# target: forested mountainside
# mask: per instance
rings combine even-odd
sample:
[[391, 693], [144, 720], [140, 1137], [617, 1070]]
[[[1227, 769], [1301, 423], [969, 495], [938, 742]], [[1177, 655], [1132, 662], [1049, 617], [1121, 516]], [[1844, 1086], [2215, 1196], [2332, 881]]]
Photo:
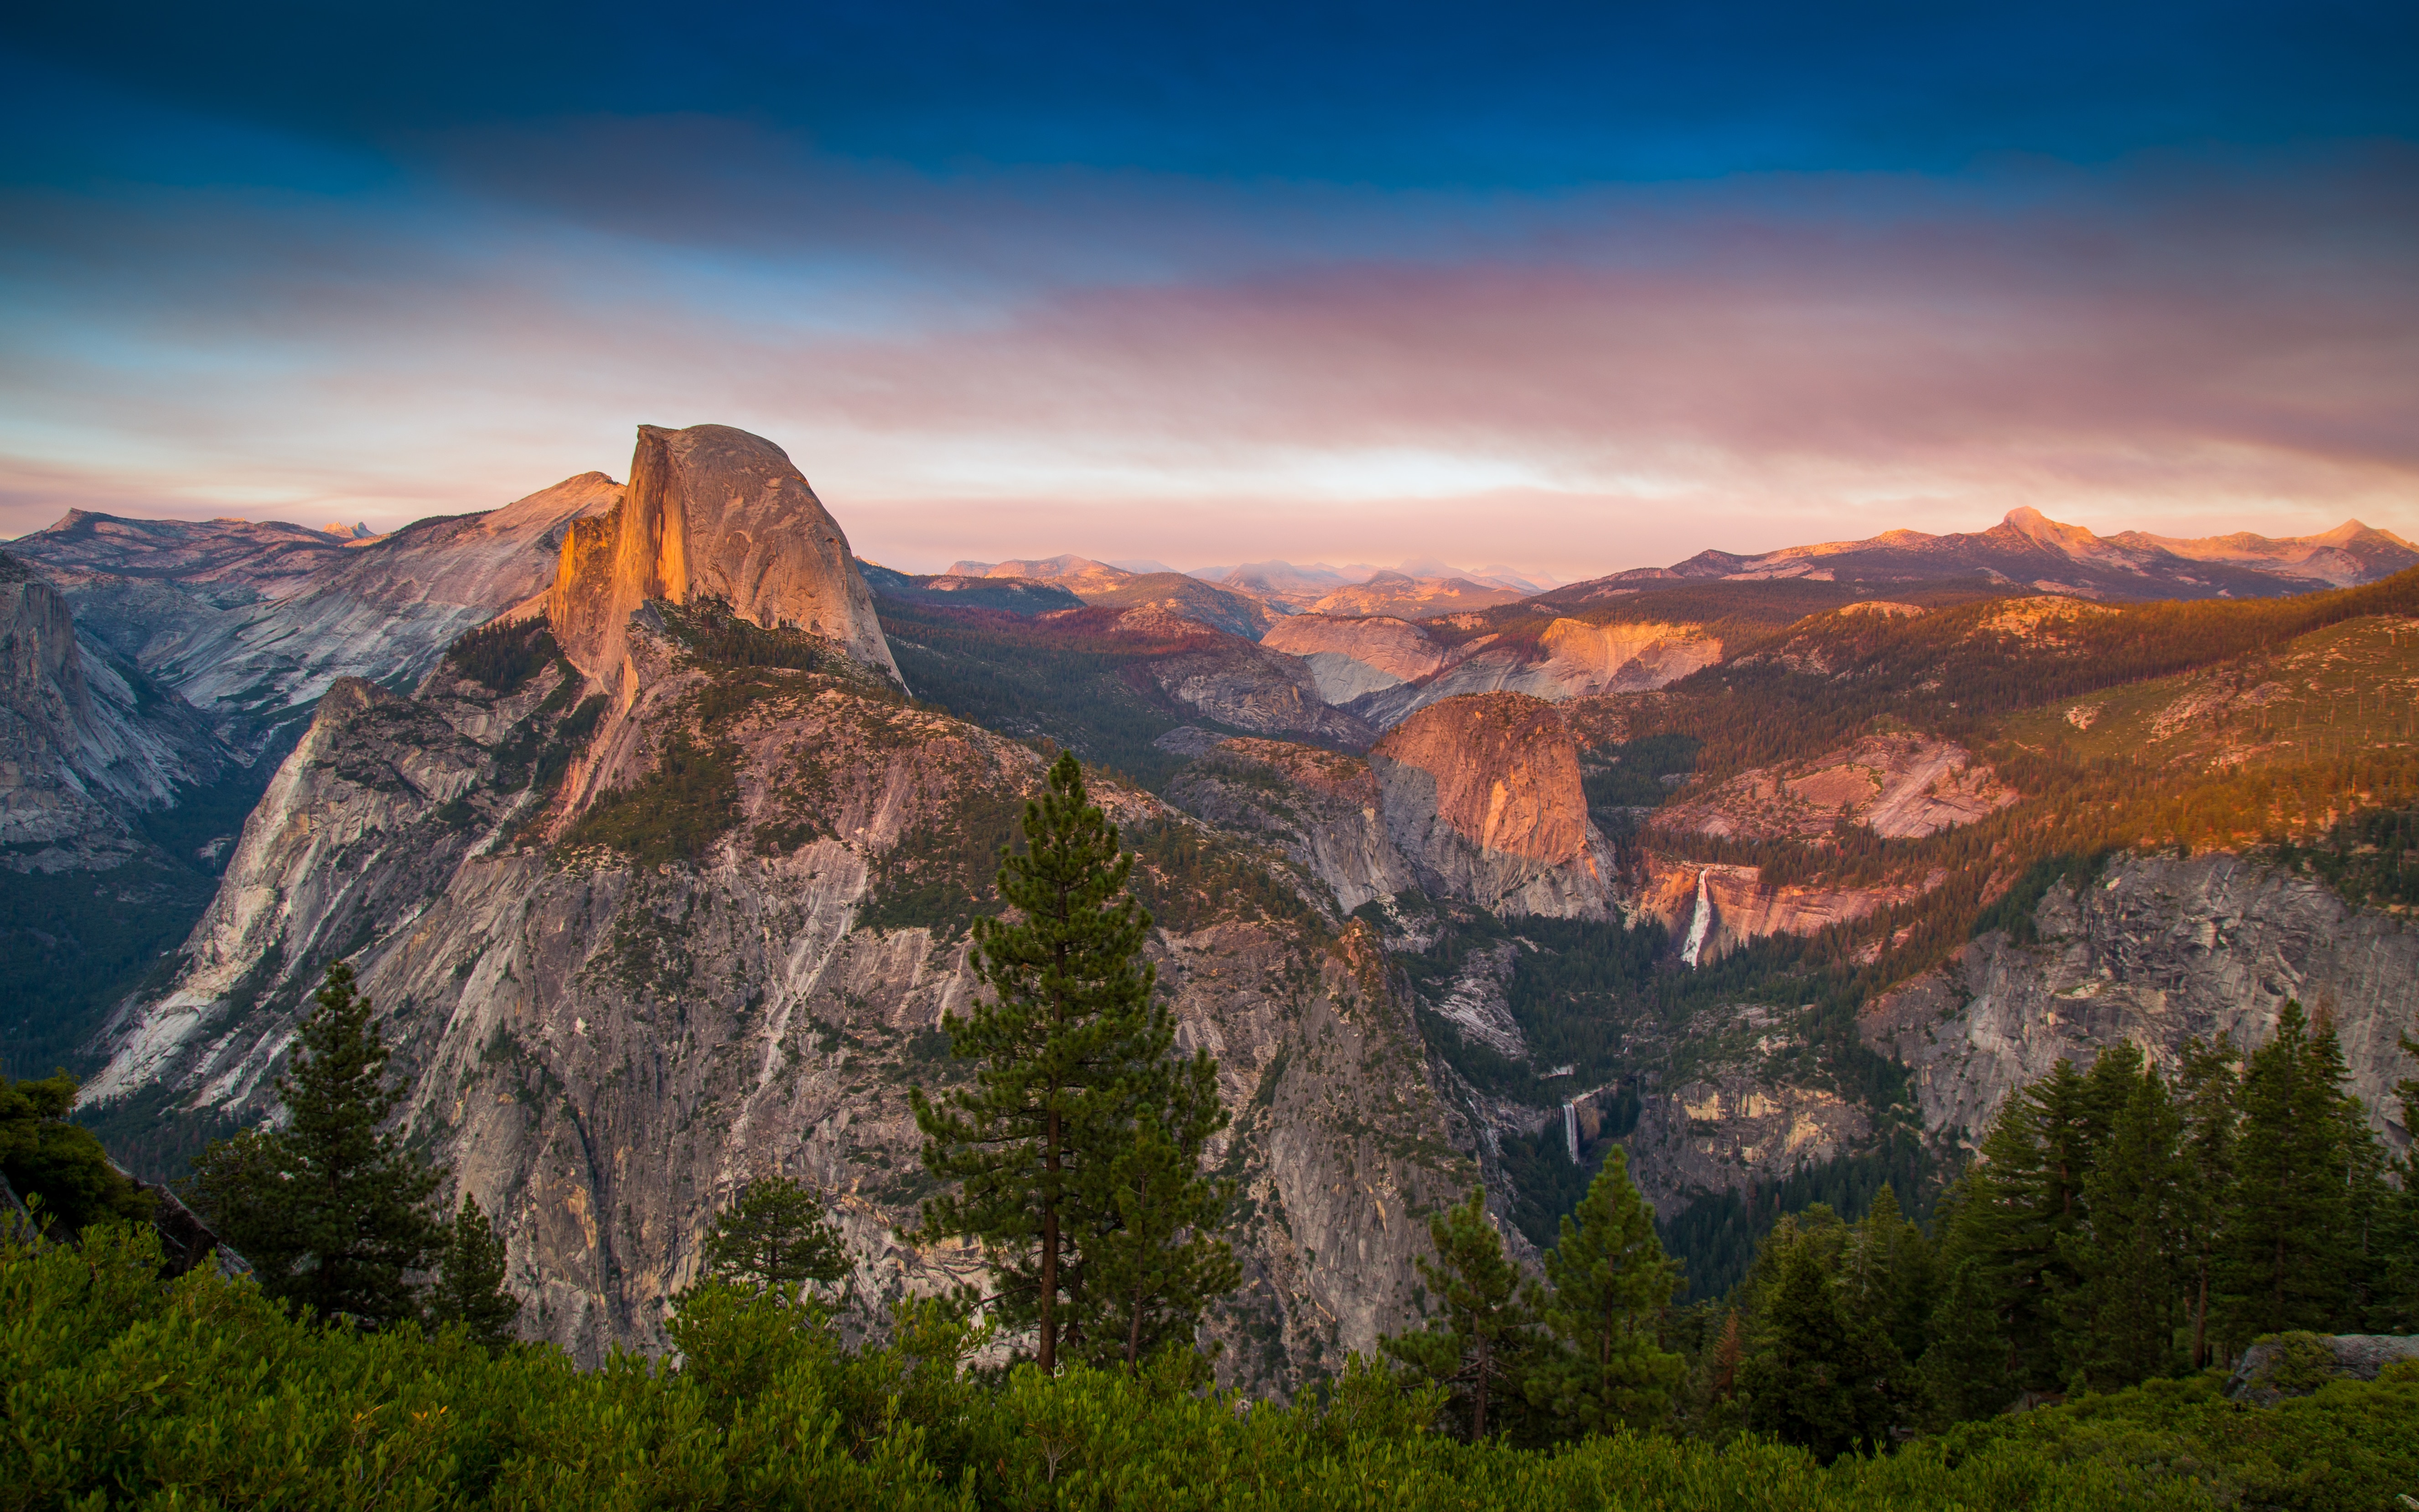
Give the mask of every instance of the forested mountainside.
[[140, 1169], [171, 1172], [208, 1134], [276, 1113], [271, 1082], [305, 993], [331, 959], [354, 963], [412, 1080], [406, 1125], [501, 1223], [532, 1327], [592, 1357], [612, 1342], [652, 1342], [710, 1215], [746, 1180], [781, 1171], [836, 1192], [866, 1307], [966, 1274], [970, 1256], [898, 1238], [927, 1188], [906, 1095], [954, 1075], [938, 1021], [969, 1000], [968, 932], [1048, 749], [1076, 751], [1125, 832], [1183, 1043], [1215, 1053], [1233, 1125], [1217, 1144], [1248, 1284], [1213, 1321], [1234, 1381], [1284, 1390], [1414, 1317], [1426, 1217], [1481, 1180], [1519, 1256], [1533, 1256], [1618, 1142], [1701, 1295], [1734, 1280], [1775, 1214], [1820, 1199], [1854, 1214], [1887, 1179], [1920, 1211], [2011, 1092], [2054, 1062], [2132, 1038], [2164, 1064], [2194, 1035], [2258, 1042], [2295, 996], [2335, 1024], [2375, 1126], [2407, 1141], [2387, 1101], [2411, 1016], [2417, 574], [2281, 598], [2118, 603], [2011, 588], [1982, 573], [1875, 585], [1854, 576], [1685, 575], [1413, 619], [1292, 613], [1221, 627], [1222, 601], [1078, 559], [918, 578], [859, 564], [804, 478], [769, 442], [709, 426], [641, 433], [627, 486], [570, 509], [538, 586], [419, 675], [335, 681], [246, 825], [214, 899], [180, 951], [115, 1014], [84, 1114]]

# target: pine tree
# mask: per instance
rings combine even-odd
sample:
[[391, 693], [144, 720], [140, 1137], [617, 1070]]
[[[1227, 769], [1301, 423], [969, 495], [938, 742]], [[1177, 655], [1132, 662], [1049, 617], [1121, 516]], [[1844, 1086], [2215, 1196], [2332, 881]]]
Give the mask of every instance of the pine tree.
[[1900, 1401], [1907, 1395], [1903, 1364], [1877, 1321], [1845, 1307], [1827, 1273], [1817, 1244], [1793, 1242], [1782, 1263], [1780, 1283], [1759, 1322], [1755, 1347], [1740, 1368], [1738, 1380], [1749, 1427], [1803, 1446], [1827, 1460], [1857, 1448], [1884, 1444]]
[[2079, 1280], [2067, 1300], [2064, 1350], [2074, 1382], [2084, 1390], [2111, 1391], [2172, 1370], [2179, 1273], [2184, 1244], [2180, 1220], [2180, 1120], [2155, 1069], [2145, 1066], [2138, 1076], [2085, 1186], [2088, 1220], [2085, 1231], [2061, 1236], [2061, 1256]]
[[298, 1028], [292, 1062], [276, 1085], [290, 1118], [285, 1130], [255, 1130], [212, 1145], [196, 1160], [193, 1187], [220, 1236], [251, 1262], [265, 1293], [372, 1329], [421, 1315], [411, 1273], [425, 1270], [443, 1243], [443, 1231], [425, 1208], [441, 1177], [378, 1127], [400, 1103], [404, 1094], [384, 1082], [389, 1055], [348, 964], [331, 964], [313, 1011]]
[[1088, 800], [1079, 764], [1069, 752], [1049, 768], [1041, 796], [1025, 806], [1023, 856], [1004, 852], [996, 886], [1014, 918], [977, 920], [972, 966], [994, 997], [965, 1017], [946, 1020], [953, 1055], [984, 1062], [973, 1086], [929, 1101], [919, 1088], [911, 1091], [928, 1172], [960, 1190], [925, 1203], [919, 1237], [968, 1236], [981, 1242], [1000, 1288], [994, 1301], [1008, 1320], [1035, 1326], [1038, 1362], [1046, 1372], [1058, 1367], [1062, 1330], [1085, 1315], [1080, 1249], [1087, 1218], [1111, 1223], [1097, 1206], [1115, 1184], [1106, 1166], [1129, 1141], [1143, 1108], [1168, 1106], [1166, 1054], [1174, 1030], [1150, 999], [1156, 973], [1141, 957], [1151, 921], [1124, 889], [1134, 857], [1119, 854], [1117, 830]]
[[[2371, 1326], [2374, 1331], [2399, 1334], [2419, 1333], [2419, 1144], [2413, 1144], [2396, 1160], [2396, 1187], [2386, 1198], [2380, 1219], [2381, 1294], [2372, 1309]], [[2419, 1078], [2404, 1078], [2395, 1086], [2406, 1131], [2419, 1133]], [[2397, 1041], [2403, 1055], [2419, 1063], [2419, 1041], [2405, 1034]]]
[[2210, 1332], [2216, 1269], [2226, 1246], [2224, 1220], [2230, 1203], [2240, 1105], [2239, 1055], [2223, 1034], [2212, 1043], [2194, 1039], [2185, 1044], [2176, 1095], [2180, 1124], [2179, 1220], [2184, 1230], [2186, 1304], [2191, 1322], [2190, 1364], [2195, 1371], [2208, 1366], [2212, 1345]]
[[1546, 1332], [1560, 1346], [1531, 1376], [1525, 1387], [1529, 1401], [1578, 1433], [1605, 1433], [1624, 1426], [1643, 1428], [1670, 1415], [1673, 1390], [1687, 1368], [1682, 1356], [1658, 1348], [1658, 1331], [1673, 1294], [1679, 1268], [1667, 1258], [1654, 1229], [1654, 1214], [1628, 1178], [1626, 1149], [1614, 1146], [1577, 1210], [1561, 1220], [1559, 1242], [1544, 1257], [1549, 1289], [1541, 1313]]
[[1882, 1184], [1865, 1216], [1855, 1227], [1842, 1280], [1852, 1304], [1878, 1318], [1903, 1360], [1914, 1361], [1923, 1354], [1935, 1285], [1934, 1261], [1930, 1243], [1918, 1227], [1904, 1218], [1892, 1184]]
[[1131, 1369], [1165, 1344], [1190, 1340], [1208, 1304], [1240, 1284], [1230, 1245], [1216, 1227], [1232, 1192], [1201, 1174], [1201, 1160], [1208, 1140], [1229, 1121], [1218, 1101], [1214, 1062], [1203, 1052], [1171, 1070], [1165, 1104], [1141, 1107], [1131, 1141], [1103, 1165], [1105, 1193], [1085, 1193], [1096, 1227], [1084, 1241], [1086, 1274], [1080, 1331], [1086, 1352], [1096, 1361], [1120, 1361]]
[[1995, 1286], [1981, 1261], [1960, 1256], [1949, 1262], [1929, 1326], [1931, 1341], [1918, 1365], [1922, 1389], [1934, 1415], [1942, 1422], [1967, 1421], [1995, 1415], [2016, 1400], [2020, 1389], [2010, 1369], [2012, 1354], [2006, 1337]]
[[788, 1178], [776, 1176], [750, 1181], [734, 1204], [718, 1215], [701, 1250], [701, 1269], [707, 1277], [768, 1291], [783, 1303], [796, 1302], [805, 1284], [839, 1282], [849, 1274], [852, 1266], [845, 1245], [819, 1194]]
[[471, 1338], [496, 1352], [515, 1342], [513, 1327], [522, 1304], [506, 1290], [507, 1268], [506, 1247], [472, 1197], [467, 1194], [450, 1228], [430, 1300], [431, 1321], [439, 1325], [460, 1322]]
[[1422, 1279], [1443, 1304], [1443, 1314], [1423, 1331], [1379, 1339], [1381, 1351], [1454, 1390], [1455, 1404], [1466, 1416], [1470, 1439], [1482, 1442], [1489, 1435], [1490, 1405], [1518, 1390], [1536, 1355], [1535, 1313], [1541, 1300], [1533, 1286], [1524, 1286], [1485, 1209], [1483, 1190], [1473, 1189], [1467, 1202], [1432, 1217], [1429, 1230], [1438, 1259], [1417, 1261]]
[[2348, 1321], [2348, 1271], [2356, 1259], [2343, 1085], [2347, 1075], [2331, 1026], [2311, 1026], [2298, 1000], [2287, 1002], [2274, 1039], [2251, 1056], [2242, 1088], [2242, 1114], [2221, 1284], [2233, 1323], [2228, 1335], [2239, 1344], [2264, 1334], [2302, 1329], [2333, 1333]]

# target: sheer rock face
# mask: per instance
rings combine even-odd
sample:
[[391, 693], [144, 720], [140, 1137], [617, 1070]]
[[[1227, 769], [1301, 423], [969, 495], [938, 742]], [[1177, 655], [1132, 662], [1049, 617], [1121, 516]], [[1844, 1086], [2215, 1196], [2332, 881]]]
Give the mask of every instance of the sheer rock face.
[[1548, 704], [1522, 694], [1488, 694], [1458, 698], [1421, 710], [1380, 740], [1370, 754], [1389, 836], [1435, 891], [1505, 912], [1551, 917], [1608, 918], [1611, 903], [1610, 849], [1588, 817], [1574, 737]]
[[641, 425], [625, 496], [612, 513], [578, 524], [565, 538], [548, 606], [559, 641], [572, 662], [599, 683], [617, 683], [624, 667], [629, 616], [652, 598], [682, 603], [705, 597], [726, 600], [740, 616], [768, 627], [795, 626], [837, 643], [854, 659], [900, 678], [877, 621], [871, 594], [856, 570], [844, 534], [785, 454], [771, 442], [728, 426], [703, 425], [679, 430]]
[[1348, 914], [1371, 901], [1389, 898], [1419, 886], [1418, 872], [1392, 841], [1383, 820], [1379, 784], [1367, 761], [1332, 750], [1271, 740], [1236, 738], [1215, 743], [1169, 781], [1168, 802], [1210, 823], [1266, 840], [1331, 889], [1340, 911]]
[[208, 782], [228, 764], [230, 754], [183, 701], [81, 640], [69, 602], [49, 581], [12, 557], [0, 553], [0, 844], [37, 847], [7, 857], [15, 870], [116, 865], [135, 848], [126, 823], [131, 815], [173, 805], [179, 784]]
[[1438, 669], [1417, 679], [1363, 695], [1352, 703], [1353, 711], [1381, 727], [1394, 725], [1417, 710], [1444, 700], [1471, 693], [1506, 691], [1556, 701], [1659, 688], [1720, 659], [1723, 645], [1697, 625], [1657, 623], [1594, 625], [1567, 618], [1554, 620], [1533, 639], [1487, 634], [1453, 648]]
[[2353, 1083], [2393, 1150], [2409, 1147], [2393, 1085], [2419, 1071], [2396, 1042], [2413, 1024], [2412, 982], [2419, 980], [2419, 929], [2410, 919], [2350, 906], [2317, 881], [2221, 853], [2191, 858], [2127, 856], [2082, 888], [2056, 886], [2036, 909], [2037, 945], [1993, 933], [1967, 946], [1950, 963], [1872, 1002], [1860, 1024], [1867, 1042], [1909, 1065], [1926, 1129], [1946, 1138], [1977, 1143], [2007, 1097], [2065, 1057], [2086, 1066], [2102, 1047], [2129, 1039], [2171, 1071], [2186, 1041], [2227, 1033], [2239, 1046], [2266, 1043], [2288, 997], [2333, 1019]]
[[[509, 765], [577, 731], [580, 678], [556, 666], [501, 698], [442, 664], [412, 699], [352, 680], [334, 687], [249, 823], [221, 891], [164, 991], [121, 1009], [94, 1101], [162, 1089], [177, 1106], [252, 1117], [274, 1113], [273, 1077], [326, 962], [353, 961], [411, 1092], [403, 1124], [455, 1173], [505, 1233], [525, 1327], [593, 1363], [612, 1345], [660, 1348], [667, 1299], [695, 1275], [698, 1242], [716, 1211], [752, 1177], [785, 1172], [830, 1192], [857, 1268], [851, 1327], [871, 1325], [890, 1299], [981, 1278], [979, 1255], [901, 1239], [929, 1194], [907, 1092], [965, 1078], [936, 1029], [975, 998], [963, 915], [933, 915], [927, 882], [989, 875], [991, 846], [1039, 779], [1040, 758], [1009, 739], [901, 702], [864, 672], [702, 668], [639, 613], [624, 629], [632, 701], [624, 718], [597, 725], [558, 788], [538, 794]], [[1246, 1285], [1212, 1317], [1227, 1380], [1284, 1392], [1414, 1321], [1415, 1256], [1426, 1252], [1425, 1216], [1470, 1186], [1471, 1133], [1438, 1098], [1407, 996], [1366, 926], [1330, 927], [1192, 894], [1163, 906], [1148, 949], [1179, 1022], [1179, 1045], [1211, 1050], [1235, 1122], [1212, 1156], [1240, 1194], [1230, 1223]], [[649, 865], [580, 839], [578, 812], [644, 787], [680, 732], [730, 773], [733, 821], [685, 858]], [[1122, 825], [1189, 822], [1142, 794], [1103, 784], [1095, 792]]]
[[1630, 874], [1627, 905], [1634, 917], [1655, 918], [1678, 941], [1691, 938], [1702, 917], [1704, 924], [1697, 964], [1710, 963], [1759, 938], [1776, 934], [1812, 934], [1831, 926], [1859, 920], [1880, 909], [1908, 901], [1947, 881], [1946, 872], [1936, 872], [1918, 881], [1860, 887], [1767, 884], [1757, 866], [1677, 861], [1650, 852], [1640, 854]]

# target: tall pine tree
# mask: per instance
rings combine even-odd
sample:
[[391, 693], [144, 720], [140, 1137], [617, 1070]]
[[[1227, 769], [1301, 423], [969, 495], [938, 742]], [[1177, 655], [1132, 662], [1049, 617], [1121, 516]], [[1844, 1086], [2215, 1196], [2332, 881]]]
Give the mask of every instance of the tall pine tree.
[[1626, 1149], [1614, 1146], [1577, 1210], [1561, 1220], [1559, 1242], [1544, 1257], [1548, 1288], [1541, 1320], [1557, 1348], [1531, 1375], [1524, 1389], [1531, 1402], [1576, 1433], [1604, 1433], [1622, 1427], [1645, 1427], [1670, 1416], [1673, 1391], [1687, 1369], [1684, 1357], [1659, 1348], [1659, 1328], [1672, 1300], [1679, 1268], [1666, 1257], [1654, 1229], [1654, 1214], [1627, 1176]]
[[1876, 1319], [1845, 1305], [1826, 1270], [1820, 1244], [1798, 1238], [1782, 1258], [1778, 1287], [1769, 1297], [1757, 1325], [1755, 1345], [1737, 1375], [1749, 1426], [1807, 1448], [1827, 1460], [1854, 1449], [1882, 1446], [1902, 1406], [1912, 1398], [1903, 1364]]
[[2242, 1118], [2220, 1278], [2230, 1319], [2229, 1340], [2239, 1346], [2260, 1335], [2298, 1329], [2331, 1333], [2357, 1323], [2350, 1314], [2350, 1271], [2358, 1258], [2349, 1139], [2353, 1121], [2344, 1114], [2346, 1071], [2332, 1026], [2311, 1025], [2298, 1001], [2288, 1001], [2280, 1014], [2276, 1036], [2250, 1057], [2242, 1089]]
[[388, 1052], [348, 964], [331, 964], [312, 1013], [300, 1025], [287, 1072], [276, 1083], [289, 1118], [284, 1130], [254, 1130], [211, 1145], [196, 1161], [192, 1189], [221, 1237], [248, 1259], [267, 1294], [372, 1329], [421, 1315], [412, 1273], [426, 1270], [443, 1246], [445, 1233], [425, 1208], [441, 1177], [379, 1128], [405, 1095], [385, 1082]]
[[2185, 1244], [2181, 1223], [2180, 1123], [2156, 1069], [2143, 1065], [2085, 1184], [2088, 1221], [2083, 1230], [2060, 1237], [2060, 1254], [2078, 1280], [2066, 1299], [2064, 1349], [2073, 1384], [2087, 1390], [2109, 1391], [2170, 1372], [2175, 1357], [2179, 1271]]
[[2176, 1099], [2180, 1126], [2179, 1218], [2183, 1230], [2186, 1307], [2190, 1320], [2189, 1360], [2192, 1369], [2200, 1370], [2210, 1363], [2213, 1343], [2211, 1333], [2216, 1273], [2226, 1243], [2225, 1221], [2230, 1203], [2236, 1141], [2240, 1118], [2240, 1057], [2229, 1040], [2222, 1034], [2212, 1042], [2189, 1040], [2182, 1055]]
[[1232, 1193], [1205, 1176], [1200, 1167], [1208, 1140], [1229, 1121], [1217, 1098], [1215, 1064], [1205, 1052], [1170, 1069], [1164, 1097], [1145, 1101], [1129, 1141], [1104, 1164], [1091, 1167], [1100, 1177], [1081, 1193], [1090, 1223], [1084, 1245], [1086, 1282], [1078, 1299], [1083, 1350], [1095, 1362], [1119, 1362], [1132, 1368], [1163, 1345], [1190, 1340], [1209, 1302], [1240, 1285], [1240, 1272], [1217, 1223]]
[[782, 1303], [796, 1303], [805, 1285], [836, 1283], [848, 1276], [852, 1262], [821, 1195], [790, 1178], [775, 1176], [751, 1180], [732, 1206], [719, 1214], [701, 1248], [701, 1268], [708, 1277], [768, 1291]]
[[430, 1320], [439, 1325], [459, 1322], [472, 1339], [499, 1353], [515, 1341], [514, 1328], [521, 1304], [507, 1289], [507, 1248], [473, 1198], [466, 1193], [454, 1222], [449, 1227], [430, 1301]]
[[1525, 1286], [1486, 1211], [1483, 1190], [1473, 1189], [1467, 1202], [1432, 1217], [1429, 1229], [1437, 1258], [1418, 1260], [1419, 1273], [1443, 1308], [1425, 1330], [1379, 1339], [1381, 1351], [1453, 1390], [1453, 1401], [1472, 1442], [1484, 1440], [1501, 1424], [1496, 1405], [1509, 1396], [1515, 1402], [1537, 1356], [1536, 1314], [1541, 1300], [1533, 1283]]
[[1162, 1253], [1118, 1271], [1117, 1285], [1151, 1274], [1181, 1289], [1203, 1273], [1166, 1262], [1165, 1247], [1203, 1228], [1197, 1188], [1164, 1179], [1122, 1183], [1136, 1201], [1175, 1204], [1180, 1221], [1145, 1218], [1135, 1229], [1117, 1206], [1120, 1154], [1132, 1177], [1135, 1132], [1148, 1115], [1179, 1159], [1155, 1152], [1161, 1178], [1176, 1174], [1185, 1146], [1199, 1144], [1180, 1069], [1168, 1063], [1174, 1026], [1151, 998], [1156, 971], [1141, 956], [1151, 920], [1125, 889], [1134, 857], [1119, 852], [1117, 830], [1090, 800], [1072, 753], [1060, 755], [1024, 814], [1025, 855], [1004, 852], [996, 886], [1012, 916], [977, 921], [972, 966], [993, 998], [948, 1024], [953, 1055], [984, 1062], [973, 1085], [930, 1101], [918, 1088], [911, 1092], [928, 1171], [959, 1189], [925, 1204], [921, 1235], [971, 1237], [982, 1244], [1000, 1288], [994, 1301], [1007, 1320], [1034, 1327], [1038, 1363], [1055, 1372], [1068, 1334], [1110, 1318], [1109, 1304], [1090, 1294], [1089, 1264], [1117, 1253], [1112, 1235], [1156, 1233]]

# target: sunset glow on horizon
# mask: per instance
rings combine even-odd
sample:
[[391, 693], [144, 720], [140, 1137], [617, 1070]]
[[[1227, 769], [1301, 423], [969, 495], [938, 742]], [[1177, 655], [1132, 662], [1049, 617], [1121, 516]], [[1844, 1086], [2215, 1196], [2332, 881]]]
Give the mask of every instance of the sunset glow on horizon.
[[334, 33], [299, 8], [257, 8], [232, 24], [162, 8], [39, 20], [0, 54], [9, 158], [0, 255], [0, 535], [37, 530], [69, 510], [372, 524], [491, 507], [592, 468], [622, 475], [636, 424], [742, 425], [785, 447], [866, 555], [904, 569], [1072, 551], [1104, 560], [1500, 563], [1569, 579], [1687, 557], [1913, 530], [1981, 530], [2022, 506], [2104, 532], [2315, 534], [2348, 519], [2419, 537], [2419, 114], [2412, 12], [2371, 7], [2040, 11], [1962, 21], [1886, 6], [1814, 19], [1789, 8], [1225, 11], [1176, 22], [1092, 8], [725, 14], [672, 29], [637, 10], [515, 16], [400, 10]]

